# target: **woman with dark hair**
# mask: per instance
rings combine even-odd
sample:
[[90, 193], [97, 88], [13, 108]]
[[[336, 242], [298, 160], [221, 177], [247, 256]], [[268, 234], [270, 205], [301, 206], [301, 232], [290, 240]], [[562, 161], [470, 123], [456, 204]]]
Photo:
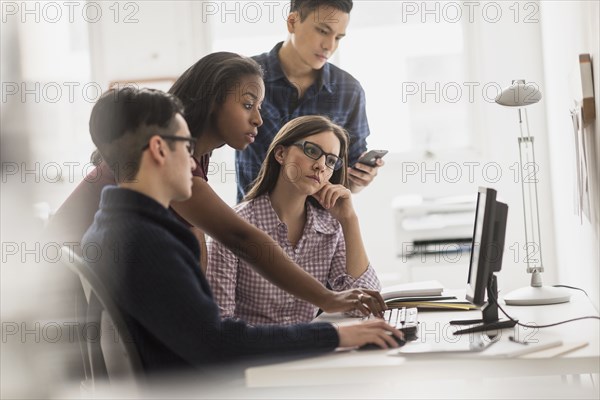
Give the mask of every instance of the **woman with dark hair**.
[[[183, 73], [170, 89], [169, 92], [181, 100], [185, 108], [185, 118], [192, 136], [197, 139], [195, 151], [201, 158], [195, 160], [198, 166], [193, 174], [197, 179], [197, 186], [209, 180], [207, 175], [210, 156], [213, 150], [226, 144], [237, 150], [242, 150], [255, 140], [258, 126], [262, 125], [259, 96], [264, 96], [263, 72], [260, 66], [252, 59], [228, 52], [217, 52], [205, 56]], [[198, 227], [203, 226], [203, 221], [196, 222], [197, 212], [203, 208], [198, 208], [198, 196], [194, 196], [192, 199], [182, 204], [173, 205], [180, 220], [190, 228], [200, 242], [201, 248], [201, 269], [206, 272], [207, 260], [206, 242], [204, 234]]]
[[[304, 116], [292, 120], [282, 127], [271, 144], [258, 176], [243, 202], [234, 208], [239, 216], [260, 228], [273, 237], [290, 258], [296, 262], [324, 285], [328, 283], [332, 289], [338, 291], [356, 288], [380, 289], [381, 285], [368, 260], [361, 237], [359, 223], [352, 204], [345, 167], [348, 157], [348, 135], [344, 129], [322, 116]], [[223, 318], [236, 317], [252, 324], [291, 324], [309, 322], [316, 316], [317, 308], [305, 301], [296, 298], [273, 285], [256, 273], [246, 260], [242, 260], [218, 241], [210, 241], [207, 276]]]
[[[213, 150], [226, 144], [238, 150], [243, 150], [254, 141], [258, 128], [262, 123], [260, 108], [264, 95], [264, 85], [260, 66], [254, 60], [232, 53], [220, 52], [205, 56], [186, 71], [175, 83], [169, 92], [182, 100], [185, 111], [185, 118], [192, 136], [197, 139], [194, 154], [199, 154], [193, 174], [192, 198], [184, 202], [172, 203], [172, 208], [194, 230], [199, 240], [203, 243], [203, 231], [228, 247], [235, 250], [237, 256], [250, 262], [265, 277], [283, 289], [328, 311], [358, 310], [366, 314], [370, 312], [380, 315], [385, 306], [379, 292], [355, 289], [342, 292], [329, 291], [319, 282], [295, 264], [281, 251], [270, 252], [278, 245], [267, 234], [240, 218], [210, 187], [207, 182], [208, 161]], [[52, 239], [67, 242], [78, 242], [92, 222], [99, 205], [100, 194], [104, 186], [116, 184], [111, 167], [104, 161], [90, 173], [60, 208], [51, 222]]]

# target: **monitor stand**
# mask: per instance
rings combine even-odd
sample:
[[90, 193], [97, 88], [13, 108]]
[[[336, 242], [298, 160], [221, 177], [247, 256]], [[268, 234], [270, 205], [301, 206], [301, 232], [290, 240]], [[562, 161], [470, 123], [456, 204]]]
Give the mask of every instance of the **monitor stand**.
[[[492, 272], [488, 286], [488, 302], [482, 309], [482, 319], [468, 320], [460, 320], [450, 321], [450, 325], [469, 325], [480, 324], [471, 327], [456, 331], [454, 335], [470, 333], [491, 331], [514, 327], [517, 321], [509, 320], [500, 320], [498, 317], [498, 307], [497, 302], [498, 298], [497, 283], [497, 277]], [[494, 296], [490, 296], [490, 292], [495, 294]]]

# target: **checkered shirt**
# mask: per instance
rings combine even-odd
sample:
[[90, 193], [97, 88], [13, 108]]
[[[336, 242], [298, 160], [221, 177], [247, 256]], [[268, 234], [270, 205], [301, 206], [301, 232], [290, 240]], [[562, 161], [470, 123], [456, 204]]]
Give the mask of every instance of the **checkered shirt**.
[[[323, 284], [329, 283], [334, 292], [355, 288], [381, 290], [381, 285], [371, 264], [357, 280], [346, 272], [346, 248], [341, 225], [325, 210], [317, 208], [310, 204], [307, 205], [307, 221], [301, 238], [295, 247], [288, 241], [286, 224], [280, 221], [272, 206], [268, 195], [264, 195], [250, 201], [242, 203], [235, 207], [235, 211], [242, 217], [268, 234], [279, 244], [288, 257], [313, 276]], [[207, 275], [214, 297], [222, 312], [222, 318], [232, 317], [241, 319], [251, 324], [291, 324], [309, 322], [316, 316], [318, 308], [308, 302], [299, 299], [272, 284], [261, 276], [245, 261], [238, 258], [220, 242], [210, 239], [208, 245], [208, 253], [209, 257]]]

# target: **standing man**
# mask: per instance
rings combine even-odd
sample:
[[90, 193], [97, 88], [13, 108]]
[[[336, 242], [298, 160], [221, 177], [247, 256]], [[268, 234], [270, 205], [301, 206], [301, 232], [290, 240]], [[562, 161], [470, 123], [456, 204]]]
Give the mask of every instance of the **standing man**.
[[237, 197], [239, 203], [257, 175], [271, 141], [279, 130], [286, 122], [299, 116], [315, 114], [327, 116], [348, 131], [350, 136], [348, 175], [352, 192], [357, 193], [372, 182], [383, 161], [378, 159], [376, 168], [355, 163], [366, 150], [366, 139], [370, 133], [366, 113], [366, 103], [364, 91], [358, 81], [348, 73], [328, 62], [346, 33], [350, 13], [353, 6], [352, 0], [291, 0], [291, 9], [287, 21], [288, 37], [286, 41], [278, 43], [270, 52], [253, 57], [265, 70], [265, 96], [261, 113], [264, 123], [258, 130], [256, 141], [243, 151], [236, 151]]

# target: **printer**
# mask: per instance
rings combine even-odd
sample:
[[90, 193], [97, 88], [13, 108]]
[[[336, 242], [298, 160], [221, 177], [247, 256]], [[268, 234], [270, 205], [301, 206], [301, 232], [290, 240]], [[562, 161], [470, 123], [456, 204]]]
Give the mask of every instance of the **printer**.
[[395, 217], [397, 256], [402, 257], [408, 257], [419, 254], [429, 254], [433, 253], [470, 251], [472, 239], [477, 197], [473, 195], [437, 197], [425, 198], [419, 195], [404, 195], [394, 198], [392, 205]]

